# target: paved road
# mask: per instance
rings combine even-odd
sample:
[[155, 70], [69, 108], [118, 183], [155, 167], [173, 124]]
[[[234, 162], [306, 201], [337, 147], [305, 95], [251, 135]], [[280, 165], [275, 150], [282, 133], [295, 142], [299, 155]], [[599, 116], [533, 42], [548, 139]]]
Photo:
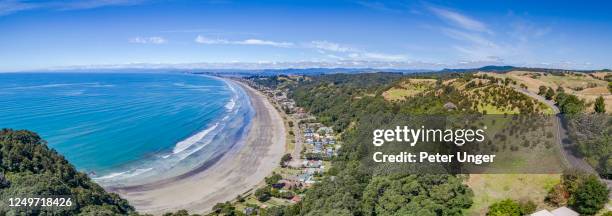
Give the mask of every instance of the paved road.
[[567, 126], [564, 121], [563, 117], [560, 113], [560, 111], [553, 101], [547, 99], [539, 95], [517, 86], [513, 86], [516, 90], [541, 102], [549, 106], [557, 117], [556, 121], [558, 136], [557, 135], [559, 145], [560, 145], [563, 151], [563, 154], [570, 168], [580, 169], [589, 173], [596, 174], [596, 171], [585, 161], [580, 158], [574, 154], [572, 143], [568, 137]]
[[[556, 119], [558, 134], [558, 142], [562, 150], [566, 160], [570, 168], [579, 169], [587, 172], [593, 174], [597, 175], [596, 170], [585, 161], [581, 158], [575, 155], [572, 149], [572, 143], [568, 137], [568, 133], [566, 129], [567, 123], [566, 125], [558, 107], [551, 100], [547, 100], [543, 97], [532, 92], [526, 90], [517, 86], [513, 86], [516, 90], [533, 98], [544, 103], [553, 109], [554, 113], [557, 117]], [[604, 179], [600, 179], [607, 185], [610, 190], [610, 194], [609, 196], [612, 200], [612, 180]]]
[[293, 128], [295, 140], [294, 138], [295, 145], [293, 151], [291, 154], [293, 159], [289, 162], [289, 166], [297, 168], [301, 167], [302, 163], [301, 157], [301, 153], [304, 139], [302, 134], [302, 130], [299, 126], [299, 120], [292, 117], [288, 118], [295, 123]]

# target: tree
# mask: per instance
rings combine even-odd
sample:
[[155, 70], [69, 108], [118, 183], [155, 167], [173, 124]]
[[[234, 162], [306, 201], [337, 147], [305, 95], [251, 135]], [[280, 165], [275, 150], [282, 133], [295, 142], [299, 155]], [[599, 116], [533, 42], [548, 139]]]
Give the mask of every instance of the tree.
[[561, 113], [568, 114], [576, 114], [581, 113], [584, 109], [584, 104], [585, 102], [577, 97], [577, 96], [561, 92], [557, 95], [556, 100], [557, 104], [560, 109]]
[[[0, 169], [4, 175], [0, 180], [0, 197], [20, 197], [26, 192], [32, 195], [68, 195], [74, 197], [73, 202], [74, 208], [62, 208], [49, 212], [42, 210], [29, 209], [22, 213], [26, 215], [45, 215], [49, 214], [60, 215], [77, 215], [81, 213], [87, 215], [93, 212], [111, 213], [111, 215], [126, 215], [134, 213], [134, 209], [126, 200], [122, 199], [116, 194], [106, 192], [103, 188], [91, 180], [85, 173], [79, 172], [62, 156], [47, 146], [45, 141], [35, 133], [23, 130], [0, 129]], [[15, 209], [2, 209], [0, 214], [5, 213], [9, 215], [17, 214]]]
[[611, 94], [612, 92], [612, 82], [608, 82], [608, 89]]
[[559, 93], [564, 93], [565, 92], [563, 87], [561, 86], [557, 86], [559, 87], [555, 90]]
[[546, 94], [547, 90], [546, 86], [539, 86], [539, 90], [538, 95], [540, 95], [544, 96]]
[[267, 187], [260, 188], [255, 191], [255, 195], [256, 197], [259, 201], [264, 202], [270, 199], [270, 187], [266, 186]]
[[[178, 210], [177, 212], [173, 213], [165, 213], [164, 216], [189, 216], [189, 214], [187, 210], [181, 209], [183, 210]], [[218, 203], [215, 207], [220, 204], [222, 203]], [[214, 210], [214, 207], [213, 208]]]
[[546, 201], [555, 206], [563, 206], [567, 204], [570, 195], [569, 194], [563, 184], [556, 184], [548, 193], [548, 194], [545, 199]]
[[281, 159], [280, 164], [282, 167], [286, 167], [288, 162], [292, 160], [292, 158], [291, 154], [288, 153], [284, 155], [283, 156]]
[[522, 214], [521, 209], [519, 205], [516, 201], [510, 199], [506, 199], [495, 203], [490, 206], [488, 211], [487, 216], [521, 216]]
[[270, 177], [266, 177], [265, 180], [266, 184], [271, 185], [278, 183], [282, 178], [282, 176], [281, 175], [277, 173], [273, 173]]
[[604, 99], [601, 95], [595, 100], [594, 109], [596, 113], [604, 113], [606, 112]]
[[549, 87], [545, 95], [545, 98], [548, 100], [552, 100], [555, 94], [555, 93], [553, 89]]
[[[213, 211], [214, 212], [219, 215], [235, 215], [235, 208], [230, 202], [227, 202], [223, 203], [218, 203], [214, 205], [212, 209]], [[183, 210], [181, 210], [174, 215], [178, 216], [182, 216], [183, 215], [178, 215], [178, 213], [182, 213], [186, 215], [188, 215], [187, 211]], [[180, 211], [185, 211], [183, 212]]]
[[597, 177], [592, 175], [587, 178], [577, 189], [575, 193], [571, 196], [570, 204], [576, 211], [582, 214], [589, 215], [596, 214], [599, 210], [603, 208], [608, 201], [608, 197], [609, 191], [606, 185], [601, 182]]

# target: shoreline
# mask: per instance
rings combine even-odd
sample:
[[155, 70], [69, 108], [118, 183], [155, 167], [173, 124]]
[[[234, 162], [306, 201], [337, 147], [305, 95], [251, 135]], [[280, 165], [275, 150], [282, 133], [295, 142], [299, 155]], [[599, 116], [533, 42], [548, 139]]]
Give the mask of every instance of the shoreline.
[[149, 184], [115, 188], [108, 188], [108, 190], [117, 193], [123, 198], [127, 199], [140, 213], [160, 214], [185, 209], [193, 213], [200, 213], [209, 212], [216, 203], [232, 200], [237, 196], [251, 190], [276, 168], [285, 150], [285, 129], [283, 121], [279, 113], [265, 96], [256, 90], [242, 83], [228, 79], [222, 78], [228, 82], [234, 83], [243, 88], [248, 95], [255, 113], [251, 121], [251, 125], [242, 145], [238, 145], [220, 156], [211, 163], [206, 163], [201, 166], [182, 175], [169, 179]]

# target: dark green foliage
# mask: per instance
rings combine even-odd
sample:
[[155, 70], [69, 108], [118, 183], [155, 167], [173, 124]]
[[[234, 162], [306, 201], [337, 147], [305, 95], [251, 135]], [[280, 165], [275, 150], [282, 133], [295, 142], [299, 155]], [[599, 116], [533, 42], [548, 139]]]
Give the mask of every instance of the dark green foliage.
[[573, 209], [582, 214], [587, 215], [593, 215], [603, 208], [608, 201], [608, 196], [609, 192], [606, 185], [599, 180], [596, 176], [590, 176], [583, 182], [578, 186], [576, 190], [572, 195], [570, 201], [570, 205]]
[[565, 91], [563, 87], [562, 86], [558, 86], [557, 90], [556, 88], [557, 93], [565, 93]]
[[281, 159], [280, 164], [282, 167], [286, 167], [286, 165], [290, 160], [291, 162], [292, 158], [291, 154], [285, 154]]
[[569, 94], [561, 92], [557, 95], [557, 96], [555, 100], [557, 104], [557, 105], [560, 109], [561, 113], [573, 115], [571, 114], [578, 114], [582, 112], [584, 110], [585, 106], [585, 102], [574, 95]]
[[[235, 208], [230, 202], [226, 202], [224, 203], [218, 203], [213, 206], [213, 212], [218, 215], [225, 215], [229, 216], [232, 215], [236, 215]], [[186, 211], [185, 212], [186, 214]]]
[[[381, 94], [395, 84], [401, 81], [402, 75], [379, 73], [376, 74], [339, 74], [308, 77], [310, 81], [302, 81], [292, 87], [289, 96], [293, 98], [299, 106], [304, 108], [317, 116], [319, 121], [343, 133], [342, 138], [343, 144], [338, 156], [334, 159], [332, 168], [328, 170], [321, 180], [308, 190], [299, 204], [280, 209], [272, 208], [265, 210], [267, 215], [388, 215], [392, 213], [396, 215], [461, 215], [463, 210], [472, 204], [472, 192], [466, 185], [462, 184], [463, 180], [460, 176], [448, 175], [381, 175], [375, 176], [361, 167], [360, 160], [365, 154], [362, 134], [357, 131], [371, 131], [372, 128], [382, 127], [399, 114], [436, 114], [452, 112], [443, 107], [444, 103], [451, 102], [462, 112], [473, 112], [472, 105], [461, 92], [452, 87], [438, 84], [437, 89], [440, 94], [436, 95], [434, 90], [420, 97], [413, 97], [408, 100], [396, 103], [385, 101]], [[256, 197], [265, 197], [267, 193], [272, 193], [271, 189], [260, 189], [255, 192]], [[318, 158], [321, 155], [308, 154], [304, 156], [311, 159]]]
[[[0, 197], [17, 197], [26, 195], [33, 196], [69, 195], [73, 197], [75, 207], [53, 211], [54, 215], [74, 215], [81, 212], [85, 214], [92, 212], [111, 212], [115, 214], [124, 214], [133, 213], [134, 209], [129, 205], [127, 201], [112, 193], [108, 193], [101, 187], [91, 180], [86, 174], [79, 172], [62, 156], [55, 151], [47, 147], [46, 142], [33, 132], [22, 130], [1, 129], [0, 134], [0, 157], [1, 161], [0, 170], [4, 175], [4, 183], [0, 191]], [[44, 210], [28, 210], [27, 215], [48, 214]], [[16, 209], [0, 209], [0, 215]]]
[[604, 99], [602, 96], [599, 96], [596, 100], [594, 106], [594, 108], [595, 112], [600, 113], [605, 113], [606, 111]]
[[543, 96], [544, 95], [546, 94], [547, 90], [548, 89], [544, 86], [540, 86], [539, 89], [539, 90], [538, 94]]
[[271, 189], [269, 186], [265, 186], [267, 187], [260, 188], [255, 191], [255, 196], [259, 201], [264, 202], [270, 199], [271, 195]]
[[522, 214], [521, 209], [519, 205], [516, 201], [510, 199], [506, 199], [495, 203], [490, 206], [488, 211], [487, 216], [521, 216]]
[[552, 202], [551, 198], [568, 200], [567, 204], [582, 215], [593, 215], [603, 208], [608, 201], [608, 197], [609, 191], [605, 183], [601, 182], [597, 176], [588, 174], [581, 171], [573, 170], [568, 170], [562, 176], [561, 183], [552, 189], [546, 200], [557, 206], [561, 205], [565, 205], [565, 203], [557, 202]]
[[540, 95], [544, 96], [546, 93], [546, 86], [540, 86], [538, 93]]
[[278, 183], [282, 178], [282, 176], [280, 174], [274, 173], [270, 176], [265, 178], [265, 180], [266, 184], [271, 185]]
[[365, 189], [363, 195], [361, 204], [362, 210], [366, 215], [389, 215], [397, 214], [402, 215], [461, 215], [463, 209], [470, 207], [472, 203], [472, 192], [467, 186], [462, 184], [462, 179], [449, 175], [410, 175], [406, 176], [378, 176], [373, 178]]
[[515, 216], [528, 215], [536, 211], [537, 206], [534, 202], [530, 201], [519, 202], [510, 199], [506, 199], [495, 203], [490, 206], [487, 215], [490, 216]]
[[601, 176], [608, 179], [612, 178], [612, 116], [608, 114], [586, 114], [584, 115], [576, 115], [568, 118], [570, 137], [576, 142], [578, 151], [590, 165], [594, 167]]
[[299, 215], [299, 205], [293, 205], [291, 206], [284, 207], [278, 206], [273, 206], [268, 208], [262, 209], [260, 209], [260, 215], [263, 216], [275, 216], [294, 215]]
[[548, 100], [552, 100], [555, 94], [554, 90], [553, 89], [549, 87], [545, 94], [545, 98]]

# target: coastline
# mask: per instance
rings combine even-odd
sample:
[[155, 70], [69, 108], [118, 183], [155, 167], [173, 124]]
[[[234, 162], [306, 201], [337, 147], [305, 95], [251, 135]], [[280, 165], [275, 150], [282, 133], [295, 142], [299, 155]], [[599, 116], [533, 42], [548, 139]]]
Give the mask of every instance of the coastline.
[[166, 180], [149, 184], [119, 188], [110, 188], [109, 190], [117, 193], [129, 201], [139, 212], [157, 214], [185, 209], [195, 213], [208, 212], [217, 203], [231, 200], [253, 188], [278, 166], [278, 162], [284, 153], [285, 143], [285, 129], [283, 121], [279, 113], [263, 94], [242, 83], [231, 80], [225, 79], [242, 87], [250, 98], [251, 104], [255, 112], [249, 131], [242, 145], [237, 145], [218, 159], [215, 163], [205, 164], [183, 175]]

